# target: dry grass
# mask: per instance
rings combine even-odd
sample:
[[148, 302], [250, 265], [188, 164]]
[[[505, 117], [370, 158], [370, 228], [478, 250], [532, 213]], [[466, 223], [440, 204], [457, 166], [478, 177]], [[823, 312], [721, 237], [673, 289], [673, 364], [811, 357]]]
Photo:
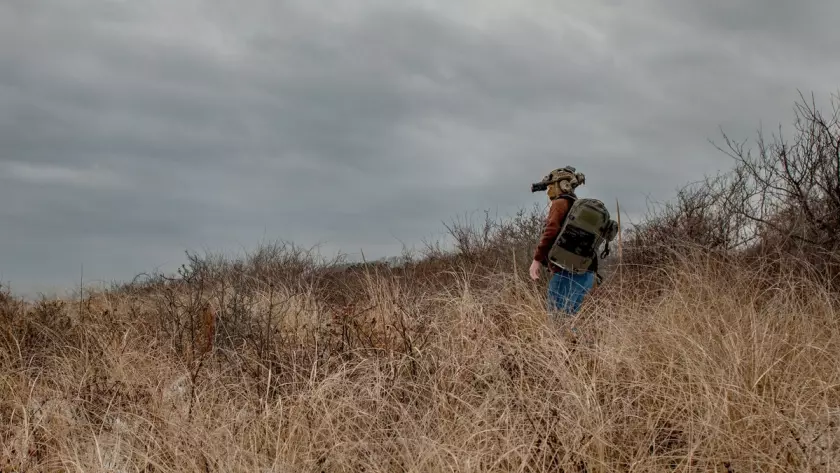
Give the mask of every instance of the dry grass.
[[[740, 268], [692, 255], [664, 270], [616, 274], [588, 302], [576, 325], [582, 337], [576, 343], [568, 334], [568, 322], [549, 324], [542, 309], [542, 289], [513, 272], [474, 271], [467, 263], [432, 270], [423, 277], [446, 282], [422, 285], [417, 272], [374, 271], [354, 273], [351, 293], [329, 306], [319, 292], [336, 282], [289, 276], [274, 283], [239, 286], [218, 280], [95, 294], [84, 305], [47, 302], [29, 310], [7, 295], [0, 304], [0, 471], [444, 472], [501, 471], [533, 472], [774, 471], [837, 471], [840, 466], [840, 324], [837, 295], [810, 280]], [[202, 355], [201, 307], [207, 302], [217, 310], [213, 349]]]

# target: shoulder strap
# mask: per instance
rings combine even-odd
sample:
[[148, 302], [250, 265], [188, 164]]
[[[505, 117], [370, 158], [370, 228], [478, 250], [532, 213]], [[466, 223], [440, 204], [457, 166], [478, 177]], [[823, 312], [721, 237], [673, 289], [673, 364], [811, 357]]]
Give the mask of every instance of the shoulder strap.
[[552, 200], [563, 199], [569, 200], [571, 202], [575, 202], [573, 201], [577, 200], [577, 196], [573, 194], [567, 193], [565, 194], [561, 194], [553, 198]]
[[576, 195], [570, 194], [564, 194], [557, 196], [554, 200], [565, 199], [568, 203], [568, 207], [566, 211], [563, 216], [562, 220], [560, 222], [560, 228], [562, 229], [566, 221], [567, 220], [572, 209], [572, 206], [577, 199]]

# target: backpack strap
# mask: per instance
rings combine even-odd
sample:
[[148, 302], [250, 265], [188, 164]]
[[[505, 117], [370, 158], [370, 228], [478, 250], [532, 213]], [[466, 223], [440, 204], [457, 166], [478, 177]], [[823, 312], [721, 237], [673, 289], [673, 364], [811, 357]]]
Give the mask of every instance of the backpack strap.
[[551, 200], [554, 201], [559, 199], [563, 199], [568, 200], [569, 206], [562, 219], [560, 223], [560, 227], [562, 228], [569, 215], [572, 206], [577, 199], [577, 196], [572, 193], [563, 194], [559, 195]]

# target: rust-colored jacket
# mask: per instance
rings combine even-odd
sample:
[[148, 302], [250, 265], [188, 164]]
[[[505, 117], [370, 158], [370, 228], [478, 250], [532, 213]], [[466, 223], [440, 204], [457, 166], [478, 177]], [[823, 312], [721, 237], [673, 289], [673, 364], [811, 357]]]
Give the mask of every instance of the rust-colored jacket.
[[552, 265], [548, 265], [547, 255], [550, 249], [561, 228], [562, 224], [571, 204], [570, 200], [565, 198], [560, 197], [552, 201], [550, 207], [545, 227], [534, 254], [534, 259], [544, 265], [548, 266], [552, 273], [556, 268]]

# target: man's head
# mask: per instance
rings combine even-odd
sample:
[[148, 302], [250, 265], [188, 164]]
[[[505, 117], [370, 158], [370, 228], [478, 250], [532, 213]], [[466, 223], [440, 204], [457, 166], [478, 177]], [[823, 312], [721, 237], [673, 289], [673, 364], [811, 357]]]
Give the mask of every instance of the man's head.
[[583, 173], [578, 173], [574, 167], [570, 166], [553, 170], [539, 182], [532, 184], [532, 192], [536, 192], [545, 190], [550, 199], [554, 199], [562, 195], [569, 194], [573, 194], [575, 189], [579, 186], [585, 184], [585, 177]]

